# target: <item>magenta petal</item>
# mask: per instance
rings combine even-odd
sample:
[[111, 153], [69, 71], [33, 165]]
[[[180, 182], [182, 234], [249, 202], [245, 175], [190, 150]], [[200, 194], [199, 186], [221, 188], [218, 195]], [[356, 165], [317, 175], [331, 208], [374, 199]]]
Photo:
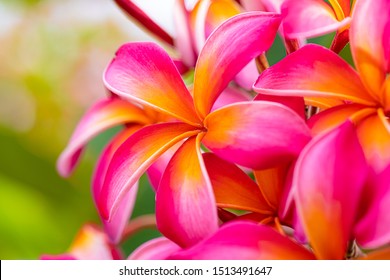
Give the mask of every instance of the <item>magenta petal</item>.
[[255, 169], [264, 169], [272, 167], [296, 158], [302, 149], [311, 138], [310, 132], [303, 119], [286, 106], [274, 102], [260, 101], [255, 101], [251, 102], [242, 102], [229, 105], [219, 109], [209, 114], [205, 120], [205, 125], [208, 130], [203, 140], [203, 144], [223, 159], [236, 163], [243, 166]]
[[190, 124], [199, 126], [199, 120], [194, 108], [193, 100], [182, 79], [174, 63], [167, 53], [159, 46], [154, 43], [146, 42], [134, 42], [123, 45], [117, 52], [116, 56], [107, 68], [104, 74], [104, 82], [107, 88], [116, 94], [120, 96], [151, 107]]
[[[97, 207], [97, 200], [100, 195], [101, 190], [109, 164], [114, 154], [120, 145], [132, 135], [136, 131], [141, 128], [139, 126], [132, 126], [118, 134], [105, 149], [98, 160], [94, 174], [92, 184], [92, 193], [95, 204]], [[138, 188], [138, 182], [136, 182], [120, 203], [117, 210], [109, 222], [105, 219], [101, 218], [105, 231], [113, 243], [118, 243], [120, 240], [124, 229], [131, 215], [134, 206]]]
[[305, 233], [317, 257], [321, 259], [344, 259], [348, 243], [350, 240], [360, 200], [368, 169], [366, 161], [353, 124], [348, 121], [334, 129], [315, 138], [303, 150], [296, 164], [293, 182], [293, 187], [295, 191], [296, 205]]
[[180, 250], [182, 248], [170, 240], [164, 237], [160, 237], [155, 239], [150, 240], [143, 244], [139, 247], [133, 252], [131, 254], [128, 258], [128, 260], [163, 260], [168, 258], [172, 254]]
[[110, 98], [99, 101], [87, 111], [79, 123], [72, 136], [65, 150], [63, 151], [58, 160], [57, 165], [58, 172], [63, 176], [69, 176], [75, 167], [83, 150], [85, 145], [94, 137], [98, 134], [111, 127], [121, 124], [130, 123], [134, 122], [135, 123], [145, 124], [149, 122], [148, 118], [145, 114], [142, 109], [124, 100], [117, 98]]
[[314, 255], [303, 247], [298, 245], [286, 237], [281, 235], [270, 227], [250, 222], [232, 222], [223, 226], [210, 238], [188, 249], [180, 251], [172, 255], [170, 259], [217, 260], [230, 260], [283, 259], [314, 259]]
[[337, 19], [334, 11], [329, 4], [321, 0], [302, 0], [298, 1], [292, 0], [287, 0], [282, 4], [281, 10], [283, 17], [283, 29], [286, 37], [291, 38], [308, 38], [323, 35], [337, 30], [347, 25], [352, 20], [348, 16], [340, 21]]
[[226, 87], [231, 80], [254, 58], [267, 50], [272, 45], [281, 20], [279, 15], [270, 13], [254, 12], [243, 13], [229, 19], [219, 26], [210, 36], [206, 42], [198, 58], [195, 72], [194, 83], [194, 100], [196, 109], [201, 117], [205, 117], [210, 111], [213, 104], [219, 95]]
[[200, 151], [200, 140], [203, 135], [198, 135], [190, 138], [182, 145], [172, 158], [167, 167], [161, 180], [156, 196], [156, 218], [159, 231], [164, 235], [182, 247], [188, 247], [193, 245], [203, 239], [208, 237], [216, 231], [218, 227], [217, 207], [210, 181]]
[[198, 129], [183, 123], [163, 123], [145, 127], [139, 130], [126, 140], [116, 151], [113, 156], [106, 173], [105, 179], [100, 192], [97, 202], [98, 209], [103, 219], [110, 220], [117, 209], [122, 199], [141, 176], [157, 158], [172, 146], [178, 142], [188, 137], [198, 133]]
[[363, 217], [359, 221], [355, 230], [355, 235], [358, 243], [365, 248], [370, 248], [371, 249], [380, 247], [390, 243], [390, 215], [388, 207], [390, 204], [390, 164], [380, 175], [372, 174], [371, 182], [367, 186], [365, 191], [364, 202], [366, 205], [367, 210]]

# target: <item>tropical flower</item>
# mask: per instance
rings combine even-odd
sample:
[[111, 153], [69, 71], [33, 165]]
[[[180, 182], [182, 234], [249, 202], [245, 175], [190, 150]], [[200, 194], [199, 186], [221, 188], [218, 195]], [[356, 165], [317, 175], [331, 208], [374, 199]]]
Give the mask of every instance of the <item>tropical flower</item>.
[[211, 112], [214, 102], [235, 75], [252, 59], [267, 50], [272, 44], [280, 23], [280, 16], [270, 13], [252, 12], [241, 14], [228, 20], [210, 35], [199, 56], [195, 70], [194, 88], [192, 97], [173, 62], [164, 50], [153, 43], [130, 43], [122, 46], [104, 74], [104, 81], [108, 89], [121, 97], [155, 109], [171, 116], [179, 121], [161, 123], [144, 127], [127, 139], [115, 152], [108, 167], [103, 184], [99, 192], [97, 201], [99, 211], [104, 219], [111, 219], [116, 212], [122, 200], [138, 179], [156, 159], [178, 142], [180, 146], [173, 156], [163, 174], [156, 195], [156, 215], [158, 228], [167, 237], [182, 247], [191, 246], [218, 230], [218, 219], [215, 199], [210, 181], [201, 153], [201, 144], [222, 158], [249, 168], [267, 168], [296, 157], [311, 137], [310, 133], [303, 119], [292, 110], [281, 104], [265, 101], [251, 101], [234, 103]]
[[389, 119], [390, 105], [388, 96], [390, 95], [389, 61], [390, 45], [390, 2], [386, 0], [375, 1], [359, 0], [356, 3], [350, 31], [351, 48], [357, 72], [338, 56], [327, 49], [316, 45], [307, 45], [263, 72], [254, 86], [254, 90], [266, 94], [292, 96], [304, 96], [315, 105], [325, 108], [330, 108], [316, 115], [308, 121], [313, 133], [317, 134], [327, 129], [343, 122], [348, 118], [356, 124], [358, 135], [368, 161], [377, 174], [381, 172], [390, 164], [390, 128]]
[[[380, 204], [377, 200], [372, 205], [371, 216], [366, 218], [361, 225], [357, 216], [369, 169], [356, 134], [356, 130], [351, 122], [347, 121], [329, 132], [317, 136], [304, 148], [297, 161], [294, 171], [292, 188], [291, 192], [295, 200], [299, 218], [302, 224], [303, 231], [307, 238], [307, 244], [301, 244], [285, 234], [276, 231], [270, 227], [247, 222], [232, 222], [222, 226], [219, 231], [209, 238], [190, 248], [176, 252], [169, 258], [178, 259], [308, 259], [338, 259], [362, 257], [367, 258], [390, 258], [390, 247], [376, 250], [366, 255], [358, 249], [356, 253], [352, 250], [357, 248], [354, 240], [357, 234], [373, 241], [378, 241], [375, 231], [388, 221], [388, 215], [381, 221], [372, 217], [384, 217], [385, 211], [378, 215], [378, 207], [373, 206]], [[389, 244], [390, 231], [388, 227], [385, 235], [381, 235], [382, 243], [378, 247]], [[386, 201], [390, 198], [386, 189]]]

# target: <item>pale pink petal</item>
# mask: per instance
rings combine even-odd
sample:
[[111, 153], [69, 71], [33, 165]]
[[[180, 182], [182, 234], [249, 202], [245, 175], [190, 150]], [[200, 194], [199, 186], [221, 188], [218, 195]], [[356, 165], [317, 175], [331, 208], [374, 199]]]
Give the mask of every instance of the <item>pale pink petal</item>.
[[164, 237], [160, 237], [148, 241], [143, 244], [131, 253], [127, 260], [163, 260], [168, 258], [171, 254], [175, 253], [182, 248], [170, 240]]
[[97, 200], [97, 204], [99, 212], [102, 218], [109, 221], [115, 213], [121, 201], [135, 183], [141, 176], [158, 157], [176, 143], [199, 132], [196, 128], [183, 123], [163, 123], [148, 126], [139, 130], [130, 137], [118, 148], [114, 154], [107, 170], [104, 182]]
[[226, 106], [215, 111], [209, 114], [203, 123], [208, 130], [202, 142], [211, 150], [223, 159], [230, 161], [249, 168], [258, 169], [269, 168], [291, 160], [298, 156], [301, 150], [311, 138], [310, 132], [303, 119], [286, 106], [274, 102], [260, 101], [255, 101], [251, 102], [241, 102]]
[[99, 101], [86, 112], [76, 128], [67, 146], [60, 156], [57, 162], [57, 171], [63, 176], [69, 176], [77, 164], [85, 146], [91, 139], [108, 128], [121, 124], [132, 123], [146, 124], [150, 122], [149, 118], [141, 108], [119, 98], [107, 98]]
[[364, 83], [370, 91], [372, 95], [383, 102], [386, 97], [381, 95], [382, 86], [386, 77], [390, 70], [390, 2], [387, 0], [380, 0], [372, 1], [362, 0], [356, 2], [353, 18], [350, 31], [350, 35], [351, 49], [355, 62], [357, 68], [360, 73]]
[[216, 29], [208, 39], [199, 56], [196, 67], [194, 81], [194, 99], [196, 110], [201, 117], [205, 117], [210, 111], [215, 101], [219, 95], [226, 87], [231, 80], [236, 76], [238, 72], [254, 58], [267, 50], [273, 42], [281, 20], [279, 15], [270, 13], [254, 12], [249, 12], [240, 14], [226, 21]]
[[358, 244], [366, 249], [378, 248], [390, 243], [390, 215], [388, 207], [390, 204], [390, 164], [380, 175], [373, 174], [370, 182], [367, 186], [365, 194], [363, 198], [367, 208], [366, 212], [357, 225], [355, 230], [355, 234]]
[[199, 125], [199, 120], [195, 112], [192, 98], [185, 85], [173, 61], [163, 49], [154, 43], [144, 42], [141, 43], [135, 42], [123, 45], [117, 52], [115, 57], [110, 64], [104, 74], [104, 83], [110, 90], [118, 95], [152, 107], [159, 111], [164, 112], [176, 118], [193, 125]]
[[306, 235], [313, 250], [319, 259], [342, 259], [345, 255], [348, 243], [352, 236], [353, 227], [368, 169], [363, 152], [358, 140], [354, 126], [350, 121], [346, 122], [332, 130], [315, 138], [307, 145], [298, 159], [295, 169], [293, 184], [295, 191], [296, 206]]
[[232, 222], [223, 226], [210, 238], [188, 249], [184, 250], [172, 255], [170, 259], [187, 259], [200, 260], [204, 259], [225, 260], [265, 260], [272, 259], [276, 260], [299, 259], [314, 259], [314, 255], [302, 246], [300, 246], [292, 241], [287, 237], [281, 235], [273, 229], [267, 226], [261, 225], [251, 222], [239, 221], [241, 222]]
[[265, 70], [260, 76], [254, 86], [255, 92], [273, 95], [290, 96], [319, 97], [330, 97], [347, 100], [366, 105], [376, 105], [376, 103], [366, 91], [356, 71], [335, 53], [319, 45], [309, 44], [288, 56], [276, 64]]
[[174, 42], [171, 36], [158, 24], [154, 21], [139, 7], [131, 0], [114, 0], [118, 5], [120, 7], [129, 15], [145, 28], [162, 40], [170, 45], [174, 46]]
[[298, 1], [292, 0], [286, 0], [282, 5], [281, 10], [283, 17], [283, 28], [285, 36], [289, 38], [307, 38], [314, 37], [330, 33], [339, 29], [345, 26], [351, 22], [351, 18], [347, 17], [342, 19], [339, 21], [332, 7], [323, 0], [302, 0]]
[[239, 88], [234, 87], [230, 86], [232, 87], [228, 87], [223, 91], [214, 104], [211, 111], [214, 111], [222, 107], [233, 103], [246, 101], [250, 101], [252, 98], [250, 94], [244, 91]]
[[175, 45], [181, 55], [182, 61], [189, 67], [195, 66], [196, 58], [196, 54], [194, 48], [193, 41], [189, 24], [189, 13], [186, 8], [185, 4], [185, 0], [175, 0], [174, 5], [174, 19], [176, 31]]
[[182, 247], [189, 247], [210, 236], [218, 229], [218, 219], [216, 203], [211, 184], [200, 151], [200, 142], [202, 135], [200, 135], [189, 138], [179, 149], [172, 158], [167, 167], [161, 180], [156, 196], [156, 217], [158, 229], [162, 234]]

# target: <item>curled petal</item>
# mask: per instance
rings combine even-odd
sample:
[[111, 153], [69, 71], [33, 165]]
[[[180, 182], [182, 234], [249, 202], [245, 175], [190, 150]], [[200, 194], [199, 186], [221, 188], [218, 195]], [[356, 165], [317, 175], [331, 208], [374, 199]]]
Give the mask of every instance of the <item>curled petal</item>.
[[210, 238], [188, 249], [180, 251], [172, 255], [170, 259], [189, 259], [200, 260], [204, 259], [225, 260], [256, 260], [279, 259], [283, 260], [290, 259], [314, 259], [314, 255], [303, 247], [295, 243], [288, 238], [281, 235], [273, 229], [267, 226], [261, 225], [251, 222], [239, 221], [241, 222], [231, 222], [223, 226]]
[[271, 45], [274, 39], [281, 20], [279, 15], [271, 13], [253, 12], [249, 12], [240, 14], [226, 21], [216, 29], [208, 39], [199, 56], [196, 67], [194, 81], [194, 99], [196, 110], [201, 117], [205, 117], [210, 111], [216, 99], [238, 72], [254, 58], [267, 50]]
[[200, 140], [202, 136], [201, 134], [196, 137], [194, 136], [188, 139], [179, 149], [175, 154], [169, 163], [162, 177], [156, 196], [156, 218], [159, 231], [167, 237], [182, 247], [188, 247], [193, 245], [203, 239], [208, 237], [218, 229], [218, 220], [216, 203], [211, 184], [200, 151]]
[[69, 176], [75, 167], [86, 144], [94, 137], [98, 134], [109, 128], [120, 124], [131, 123], [148, 124], [150, 120], [140, 107], [134, 105], [124, 100], [117, 98], [109, 98], [97, 102], [93, 107], [88, 110], [79, 123], [72, 136], [66, 148], [60, 156], [57, 162], [57, 171], [63, 176]]
[[282, 5], [281, 12], [284, 17], [283, 24], [283, 28], [285, 35], [289, 38], [308, 38], [323, 35], [337, 30], [349, 24], [351, 21], [351, 17], [343, 17], [338, 20], [337, 16], [331, 6], [322, 0], [302, 0], [298, 1], [290, 0], [286, 0]]
[[163, 49], [154, 43], [142, 42], [144, 43], [129, 43], [124, 45], [117, 51], [116, 56], [107, 68], [104, 74], [104, 83], [110, 90], [118, 95], [155, 108], [155, 109], [166, 113], [176, 118], [193, 125], [199, 125], [199, 120], [195, 112], [192, 98], [185, 85], [173, 61]]
[[183, 123], [163, 123], [145, 127], [135, 133], [129, 138], [118, 148], [114, 154], [107, 170], [104, 182], [97, 200], [97, 204], [100, 214], [103, 219], [110, 220], [117, 209], [120, 202], [130, 189], [141, 176], [158, 157], [176, 143], [190, 136], [197, 134], [198, 130], [193, 127]]
[[371, 1], [363, 0], [356, 2], [350, 33], [351, 50], [358, 70], [361, 74], [362, 79], [364, 83], [370, 91], [374, 98], [384, 101], [385, 96], [380, 96], [382, 85], [386, 78], [386, 74], [390, 72], [390, 2], [386, 0]]
[[135, 250], [131, 254], [128, 258], [128, 260], [163, 260], [167, 258], [172, 254], [182, 249], [175, 243], [168, 239], [164, 237], [160, 237], [150, 240], [143, 244]]
[[239, 168], [233, 164], [225, 161], [210, 153], [205, 153], [203, 156], [204, 160], [212, 185], [216, 200], [218, 206], [224, 208], [230, 208], [250, 211], [260, 213], [267, 213], [271, 215], [273, 211], [263, 196], [255, 182], [244, 172]]
[[310, 139], [310, 132], [303, 119], [286, 106], [273, 102], [259, 101], [254, 102], [242, 102], [229, 105], [219, 109], [209, 114], [205, 120], [205, 125], [208, 130], [203, 140], [204, 144], [217, 155], [224, 159], [249, 168], [258, 169], [269, 168], [281, 163], [289, 161], [297, 156], [301, 150]]
[[377, 105], [371, 97], [365, 90], [363, 85], [356, 71], [335, 53], [319, 45], [308, 44], [297, 51], [289, 55], [278, 63], [267, 69], [261, 74], [254, 86], [255, 92], [273, 95], [290, 96], [319, 97], [332, 97], [338, 99], [343, 99], [366, 105]]
[[354, 126], [348, 121], [338, 127], [313, 139], [305, 148], [298, 159], [295, 169], [293, 184], [295, 190], [296, 206], [305, 233], [317, 257], [321, 259], [344, 259], [348, 243], [351, 237], [356, 215], [359, 205], [359, 201], [368, 170], [363, 152], [358, 140]]

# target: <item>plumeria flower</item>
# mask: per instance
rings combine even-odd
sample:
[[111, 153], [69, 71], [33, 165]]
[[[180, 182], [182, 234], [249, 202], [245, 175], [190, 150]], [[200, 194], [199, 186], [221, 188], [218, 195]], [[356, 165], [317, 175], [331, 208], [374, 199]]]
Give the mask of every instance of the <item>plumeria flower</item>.
[[[383, 217], [384, 212], [378, 216], [378, 199], [374, 204], [370, 215], [359, 222], [357, 215], [369, 170], [353, 124], [349, 120], [329, 132], [315, 137], [303, 150], [298, 159], [294, 170], [292, 190], [302, 224], [304, 233], [307, 237], [308, 244], [301, 244], [289, 237], [281, 234], [270, 227], [247, 222], [232, 222], [222, 226], [219, 231], [209, 238], [188, 249], [181, 250], [173, 254], [170, 258], [177, 259], [314, 259], [374, 258], [390, 258], [390, 247], [374, 251], [366, 255], [361, 252], [351, 253], [349, 249], [354, 247], [354, 238], [356, 233], [372, 241], [377, 240], [378, 235], [374, 233], [380, 223], [388, 221], [388, 212], [385, 220], [378, 221], [377, 217]], [[387, 230], [386, 241], [379, 246], [389, 245], [389, 230]], [[388, 201], [388, 188], [385, 192]]]
[[289, 0], [285, 0], [282, 5], [281, 10], [283, 17], [283, 25], [284, 35], [288, 38], [309, 38], [316, 37], [337, 31], [335, 38], [332, 44], [331, 49], [337, 52], [341, 51], [348, 42], [348, 31], [351, 20], [352, 8], [353, 8], [350, 0], [332, 0], [328, 1], [318, 0], [303, 0], [299, 1]]
[[106, 234], [100, 229], [96, 226], [91, 224], [85, 224], [80, 230], [72, 244], [67, 252], [63, 254], [57, 255], [42, 255], [41, 258], [43, 260], [108, 260], [121, 259], [123, 258], [120, 251], [110, 241]]
[[389, 101], [390, 91], [390, 40], [390, 2], [386, 0], [375, 1], [359, 0], [356, 3], [350, 31], [351, 49], [356, 67], [356, 71], [337, 55], [325, 48], [315, 45], [308, 45], [297, 51], [263, 72], [254, 86], [254, 90], [266, 94], [292, 96], [303, 96], [316, 102], [315, 105], [330, 109], [325, 110], [309, 120], [309, 125], [315, 135], [350, 118], [356, 124], [358, 135], [368, 161], [377, 174], [381, 172], [390, 164], [390, 128], [389, 119], [390, 105]]
[[169, 162], [158, 187], [156, 197], [156, 215], [158, 228], [167, 237], [182, 247], [191, 246], [218, 230], [218, 219], [215, 199], [208, 174], [201, 153], [201, 144], [222, 158], [249, 168], [267, 168], [297, 156], [306, 143], [312, 138], [303, 119], [292, 110], [281, 104], [265, 101], [253, 101], [233, 103], [211, 112], [214, 102], [235, 75], [252, 59], [267, 50], [273, 42], [280, 23], [280, 17], [276, 14], [256, 12], [239, 14], [227, 21], [211, 34], [200, 54], [196, 66], [193, 93], [192, 97], [173, 62], [164, 50], [153, 43], [130, 43], [122, 46], [104, 74], [104, 82], [109, 90], [122, 97], [163, 112], [178, 120], [147, 126], [139, 130], [126, 140], [114, 153], [98, 196], [98, 208], [103, 218], [110, 220], [116, 212], [121, 202], [138, 179], [165, 151], [177, 143], [182, 143]]

